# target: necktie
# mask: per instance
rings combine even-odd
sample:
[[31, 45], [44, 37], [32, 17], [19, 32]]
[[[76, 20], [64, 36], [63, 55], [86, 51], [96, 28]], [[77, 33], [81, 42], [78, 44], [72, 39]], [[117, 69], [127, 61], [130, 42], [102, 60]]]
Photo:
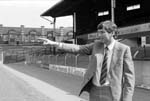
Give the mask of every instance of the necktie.
[[107, 72], [107, 65], [108, 55], [107, 57], [108, 53], [108, 48], [106, 46], [105, 50], [104, 59], [103, 57], [103, 62], [101, 70], [100, 83], [102, 85], [106, 82]]

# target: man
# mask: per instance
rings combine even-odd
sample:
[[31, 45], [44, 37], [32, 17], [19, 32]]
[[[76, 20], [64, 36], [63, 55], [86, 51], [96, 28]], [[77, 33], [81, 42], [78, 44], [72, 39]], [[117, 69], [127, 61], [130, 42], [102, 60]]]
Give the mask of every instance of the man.
[[105, 21], [100, 23], [97, 27], [97, 32], [98, 40], [93, 43], [85, 45], [78, 45], [62, 43], [55, 42], [44, 38], [38, 38], [44, 41], [44, 44], [50, 44], [55, 46], [68, 52], [76, 53], [85, 54], [91, 55], [91, 60], [89, 64], [89, 66], [84, 76], [84, 82], [83, 80], [81, 91], [79, 95], [84, 91], [90, 92], [89, 93], [89, 100], [92, 101], [132, 101], [132, 97], [134, 92], [135, 77], [133, 60], [132, 59], [130, 48], [126, 45], [123, 44], [119, 42], [113, 38], [115, 32], [116, 32], [117, 28], [116, 24], [110, 21]]

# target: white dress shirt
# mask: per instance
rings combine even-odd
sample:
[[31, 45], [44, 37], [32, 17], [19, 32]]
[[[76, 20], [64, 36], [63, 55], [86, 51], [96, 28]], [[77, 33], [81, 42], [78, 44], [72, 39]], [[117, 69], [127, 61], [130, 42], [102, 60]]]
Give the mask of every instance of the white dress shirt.
[[[108, 62], [107, 65], [107, 76], [105, 84], [102, 86], [109, 85], [110, 84], [109, 80], [110, 76], [109, 72], [110, 66], [110, 64], [112, 56], [114, 45], [116, 40], [114, 40], [111, 42], [112, 43], [107, 46], [108, 47], [108, 57], [109, 57], [107, 61]], [[93, 78], [93, 84], [97, 86], [101, 86], [99, 80], [100, 80], [101, 68], [98, 68], [103, 66], [98, 66], [100, 64], [97, 64], [97, 66], [96, 70], [95, 74]], [[106, 46], [104, 46], [104, 50], [105, 48]]]

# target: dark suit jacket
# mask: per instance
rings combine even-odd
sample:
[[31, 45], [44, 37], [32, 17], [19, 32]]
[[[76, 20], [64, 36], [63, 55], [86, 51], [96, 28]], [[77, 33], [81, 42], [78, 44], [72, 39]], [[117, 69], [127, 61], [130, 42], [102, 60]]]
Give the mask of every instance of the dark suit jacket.
[[[110, 84], [113, 97], [117, 101], [132, 101], [133, 92], [134, 92], [135, 79], [134, 66], [132, 58], [130, 49], [128, 46], [116, 41], [114, 46], [113, 51], [109, 72], [111, 77]], [[95, 43], [84, 45], [79, 45], [67, 44], [63, 44], [60, 46], [58, 47], [60, 48], [67, 51], [68, 52], [91, 55], [91, 60], [89, 64], [89, 66], [84, 76], [84, 80], [81, 87], [81, 91], [80, 94], [84, 91], [85, 91], [89, 92], [90, 88], [92, 85], [92, 77], [94, 76], [97, 66], [102, 63], [103, 52], [104, 44], [99, 42], [93, 42]], [[100, 68], [102, 67], [97, 67]]]

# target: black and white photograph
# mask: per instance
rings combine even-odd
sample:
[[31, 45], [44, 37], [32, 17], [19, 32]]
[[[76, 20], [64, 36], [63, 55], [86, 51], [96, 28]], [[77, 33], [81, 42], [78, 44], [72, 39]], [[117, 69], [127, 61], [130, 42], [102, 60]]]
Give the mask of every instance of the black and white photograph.
[[148, 0], [0, 0], [0, 76], [0, 101], [150, 101], [150, 25], [150, 8]]

